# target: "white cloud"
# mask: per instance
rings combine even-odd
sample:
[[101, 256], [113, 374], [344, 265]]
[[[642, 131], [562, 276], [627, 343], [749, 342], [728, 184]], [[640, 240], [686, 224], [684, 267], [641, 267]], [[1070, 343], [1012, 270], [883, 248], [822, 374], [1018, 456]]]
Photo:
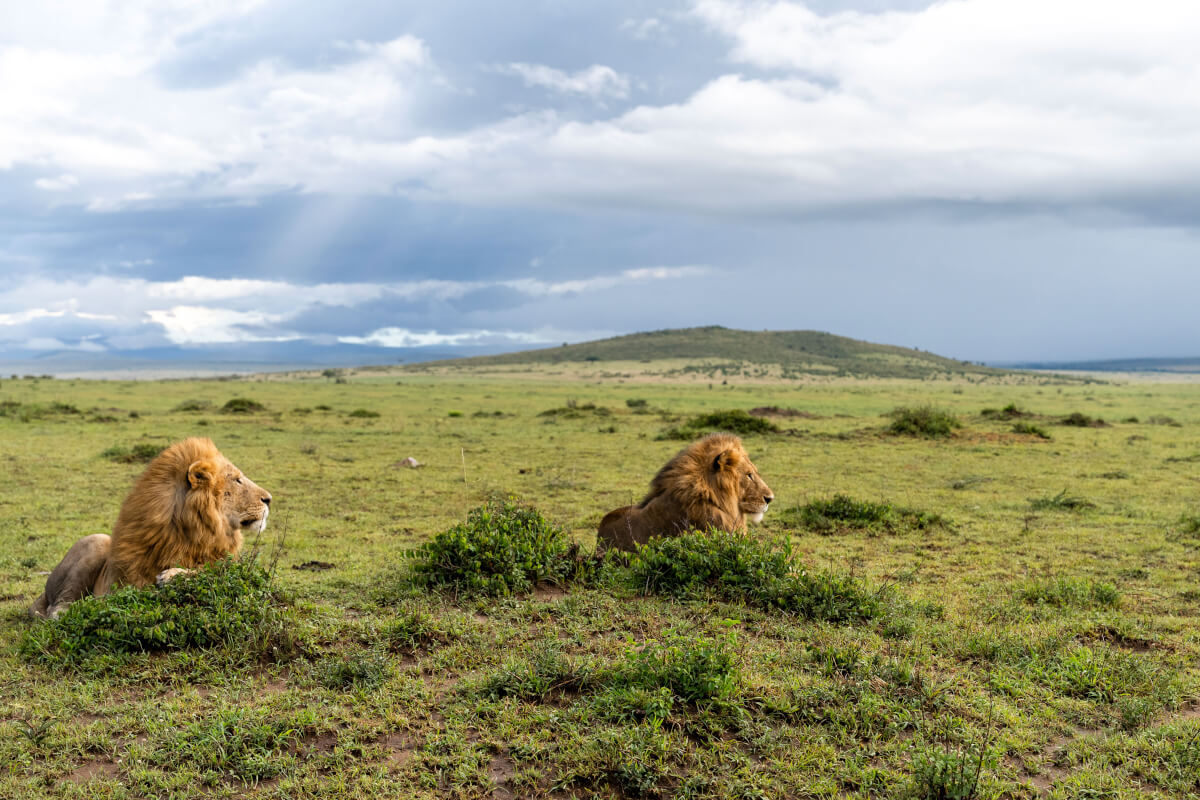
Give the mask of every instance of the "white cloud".
[[[1145, 0], [1133, 14], [1126, 5], [1085, 0], [952, 0], [914, 11], [817, 13], [803, 3], [778, 0], [695, 0], [691, 17], [729, 42], [729, 69], [676, 104], [637, 107], [606, 119], [576, 122], [552, 106], [563, 95], [626, 100], [634, 79], [600, 63], [574, 73], [526, 61], [495, 68], [549, 92], [548, 107], [470, 128], [423, 127], [418, 116], [427, 94], [446, 90], [428, 43], [412, 35], [341, 44], [350, 58], [306, 67], [265, 59], [219, 85], [177, 90], [159, 79], [158, 70], [189, 36], [216, 22], [236, 23], [254, 3], [115, 2], [78, 5], [16, 4], [10, 35], [0, 50], [0, 169], [20, 164], [41, 171], [35, 186], [100, 212], [215, 197], [249, 199], [283, 191], [392, 195], [483, 204], [658, 210], [781, 217], [822, 208], [916, 202], [1056, 205], [1122, 203], [1130, 197], [1192, 196], [1200, 179], [1200, 104], [1188, 101], [1200, 87], [1200, 6], [1170, 0]], [[635, 36], [661, 33], [661, 16], [627, 20], [622, 27]]]
[[517, 62], [495, 67], [498, 72], [514, 75], [522, 78], [526, 86], [536, 86], [564, 93], [585, 95], [593, 98], [610, 97], [621, 99], [628, 97], [630, 88], [630, 79], [605, 65], [594, 65], [571, 74], [545, 65]]
[[[704, 266], [638, 268], [577, 280], [550, 282], [532, 278], [467, 281], [435, 280], [386, 282], [300, 284], [281, 281], [187, 277], [169, 281], [109, 277], [69, 280], [31, 279], [0, 288], [0, 350], [29, 346], [29, 341], [55, 341], [54, 349], [65, 347], [89, 349], [144, 347], [153, 344], [193, 345], [293, 341], [307, 336], [289, 327], [306, 312], [334, 307], [353, 309], [365, 303], [414, 302], [441, 303], [499, 287], [525, 294], [531, 301], [601, 291], [625, 285], [683, 279], [708, 272]], [[578, 338], [558, 331], [527, 332], [478, 330], [454, 333], [388, 327], [341, 339], [347, 343], [413, 346], [498, 342], [533, 343]]]
[[649, 17], [641, 19], [626, 18], [621, 25], [621, 29], [630, 32], [635, 39], [644, 40], [657, 36], [664, 36], [667, 31], [667, 25], [661, 20], [655, 17]]

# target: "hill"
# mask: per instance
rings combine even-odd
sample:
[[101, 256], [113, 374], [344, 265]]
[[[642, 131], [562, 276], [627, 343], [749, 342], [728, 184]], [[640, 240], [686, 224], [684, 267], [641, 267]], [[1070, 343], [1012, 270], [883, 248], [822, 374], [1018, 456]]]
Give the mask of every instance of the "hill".
[[908, 348], [867, 342], [816, 331], [744, 331], [715, 326], [681, 329], [670, 329], [632, 334], [577, 344], [496, 355], [423, 363], [420, 367], [443, 366], [484, 367], [529, 364], [558, 364], [568, 362], [645, 361], [691, 359], [780, 366], [785, 374], [808, 373], [850, 376], [917, 378], [946, 373], [999, 375], [1007, 372]]

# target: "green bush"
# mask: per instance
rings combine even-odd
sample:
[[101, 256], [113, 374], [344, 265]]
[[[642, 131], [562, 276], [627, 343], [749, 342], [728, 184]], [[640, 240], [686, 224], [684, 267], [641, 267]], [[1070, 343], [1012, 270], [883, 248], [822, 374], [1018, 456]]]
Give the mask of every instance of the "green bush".
[[955, 428], [961, 427], [961, 423], [948, 412], [927, 405], [913, 408], [899, 406], [889, 414], [893, 419], [887, 430], [892, 434], [930, 438], [944, 438], [950, 436]]
[[239, 561], [228, 559], [212, 563], [195, 572], [178, 576], [160, 588], [123, 587], [103, 597], [87, 596], [73, 603], [59, 618], [35, 625], [27, 631], [19, 647], [24, 658], [44, 664], [102, 668], [108, 663], [120, 663], [130, 654], [198, 648], [224, 648], [241, 660], [252, 661], [269, 654], [277, 657], [291, 652], [293, 646], [281, 602], [269, 573], [252, 555]]
[[623, 665], [619, 666], [609, 682], [612, 686], [633, 687], [652, 692], [661, 688], [669, 689], [674, 696], [687, 703], [729, 699], [737, 691], [739, 681], [731, 647], [722, 641], [705, 638], [693, 639], [672, 634], [664, 643], [651, 644], [639, 650], [630, 650]]
[[233, 398], [226, 402], [221, 410], [225, 413], [244, 414], [265, 412], [267, 410], [264, 405], [256, 401], [245, 398]]
[[535, 584], [544, 581], [562, 583], [576, 576], [581, 566], [577, 545], [572, 544], [564, 531], [546, 521], [540, 512], [511, 498], [493, 499], [469, 512], [466, 521], [437, 535], [414, 551], [412, 570], [415, 581], [424, 586], [471, 594], [502, 595], [531, 590]]
[[174, 412], [202, 412], [211, 409], [211, 403], [205, 400], [192, 399], [181, 402], [171, 410]]
[[1071, 495], [1066, 489], [1055, 495], [1045, 495], [1039, 498], [1031, 498], [1029, 502], [1032, 510], [1039, 511], [1049, 510], [1072, 511], [1081, 511], [1096, 508], [1096, 504], [1082, 497]]
[[697, 416], [680, 426], [671, 428], [659, 435], [658, 440], [690, 440], [711, 432], [725, 432], [740, 435], [749, 435], [781, 432], [778, 426], [766, 419], [752, 415], [743, 410], [735, 409], [714, 412]]
[[382, 415], [378, 412], [366, 409], [359, 408], [349, 412], [347, 416], [353, 418], [378, 418]]
[[1093, 418], [1079, 412], [1074, 412], [1060, 419], [1059, 424], [1066, 426], [1079, 427], [1105, 427], [1106, 423], [1101, 418]]
[[792, 522], [814, 531], [827, 534], [844, 529], [858, 529], [893, 532], [904, 530], [924, 530], [949, 524], [940, 514], [895, 506], [890, 503], [876, 503], [854, 499], [846, 495], [836, 494], [833, 498], [813, 500], [802, 506], [785, 510], [780, 517], [786, 523]]
[[840, 622], [869, 619], [882, 615], [884, 608], [880, 591], [873, 592], [854, 577], [824, 571], [812, 573], [792, 562], [789, 545], [766, 545], [742, 535], [720, 531], [689, 533], [674, 537], [657, 537], [639, 549], [630, 560], [629, 575], [632, 584], [647, 594], [663, 594], [676, 597], [714, 596], [720, 599], [779, 610], [808, 618]]
[[1050, 440], [1052, 437], [1041, 427], [1030, 423], [1018, 422], [1013, 425], [1011, 431], [1018, 434], [1034, 435], [1044, 440]]
[[161, 446], [145, 443], [140, 443], [129, 447], [118, 445], [108, 448], [101, 453], [101, 457], [119, 463], [144, 463], [153, 460], [162, 450]]

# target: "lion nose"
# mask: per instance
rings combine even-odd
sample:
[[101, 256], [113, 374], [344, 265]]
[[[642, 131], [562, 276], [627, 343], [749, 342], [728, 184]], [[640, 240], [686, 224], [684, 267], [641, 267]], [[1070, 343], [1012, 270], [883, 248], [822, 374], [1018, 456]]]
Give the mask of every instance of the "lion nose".
[[774, 495], [769, 495], [764, 497], [764, 502], [769, 505], [774, 499]]
[[272, 498], [269, 494], [262, 498], [262, 503], [263, 501], [264, 505], [269, 506], [271, 502]]

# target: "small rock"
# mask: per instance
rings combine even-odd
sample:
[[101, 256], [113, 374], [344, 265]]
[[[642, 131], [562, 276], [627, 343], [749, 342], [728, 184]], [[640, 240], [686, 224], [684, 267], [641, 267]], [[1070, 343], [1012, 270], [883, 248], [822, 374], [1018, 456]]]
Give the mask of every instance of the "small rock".
[[414, 458], [410, 456], [397, 463], [400, 466], [411, 468], [417, 468], [423, 465]]

